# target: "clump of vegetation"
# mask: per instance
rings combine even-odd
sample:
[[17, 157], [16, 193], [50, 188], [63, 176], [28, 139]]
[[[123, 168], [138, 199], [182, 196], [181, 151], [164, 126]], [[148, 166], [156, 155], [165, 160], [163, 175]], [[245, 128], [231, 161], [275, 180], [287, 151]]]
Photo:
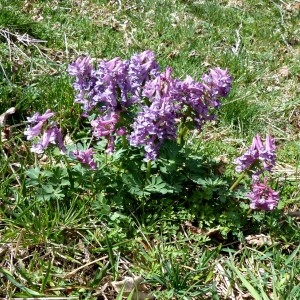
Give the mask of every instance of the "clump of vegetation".
[[297, 113], [297, 86], [299, 66], [297, 58], [297, 5], [293, 1], [267, 4], [262, 1], [163, 1], [82, 1], [36, 1], [5, 1], [0, 4], [0, 56], [6, 58], [0, 61], [1, 117], [0, 162], [0, 296], [12, 299], [19, 297], [90, 299], [232, 299], [239, 297], [258, 299], [299, 299], [299, 219]]

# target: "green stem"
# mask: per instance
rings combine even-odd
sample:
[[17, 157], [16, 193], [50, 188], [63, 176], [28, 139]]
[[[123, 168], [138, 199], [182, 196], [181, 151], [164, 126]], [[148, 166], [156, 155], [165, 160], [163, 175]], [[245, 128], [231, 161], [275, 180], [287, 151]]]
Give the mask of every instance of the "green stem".
[[147, 167], [146, 180], [147, 182], [150, 178], [151, 172], [151, 160], [147, 161]]
[[188, 130], [185, 126], [184, 124], [184, 120], [180, 123], [178, 133], [178, 144], [182, 146], [184, 145], [185, 136]]
[[235, 188], [240, 182], [242, 180], [246, 173], [245, 172], [245, 171], [240, 174], [240, 175], [230, 188], [230, 189], [228, 190], [232, 192]]
[[128, 143], [126, 138], [125, 135], [122, 135], [122, 143], [123, 149], [127, 149], [128, 147]]
[[61, 156], [64, 161], [67, 168], [67, 172], [69, 177], [69, 180], [71, 188], [72, 190], [74, 187], [74, 180], [72, 174], [72, 168], [69, 161], [68, 160], [67, 156], [65, 155], [63, 155]]
[[252, 214], [253, 209], [249, 208], [249, 209], [246, 215], [247, 217], [250, 216], [251, 212]]

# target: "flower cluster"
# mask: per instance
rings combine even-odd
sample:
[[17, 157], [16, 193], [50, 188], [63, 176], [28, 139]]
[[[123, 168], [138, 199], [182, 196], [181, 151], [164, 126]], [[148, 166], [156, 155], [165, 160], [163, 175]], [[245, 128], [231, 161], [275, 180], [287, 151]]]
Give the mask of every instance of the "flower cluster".
[[75, 77], [74, 89], [77, 91], [75, 102], [83, 104], [83, 110], [85, 114], [97, 107], [104, 113], [106, 110], [121, 111], [132, 104], [140, 100], [142, 86], [152, 77], [156, 76], [159, 70], [159, 66], [155, 59], [155, 54], [148, 50], [138, 54], [134, 55], [129, 62], [128, 60], [123, 61], [118, 57], [108, 61], [102, 59], [95, 70], [90, 57], [79, 57], [75, 62], [70, 64], [69, 69], [69, 74]]
[[279, 192], [274, 191], [270, 187], [266, 185], [267, 181], [266, 177], [262, 183], [259, 176], [266, 172], [271, 172], [275, 164], [276, 157], [275, 150], [275, 141], [267, 133], [265, 142], [263, 145], [260, 135], [256, 135], [253, 139], [252, 144], [248, 150], [239, 158], [235, 159], [236, 169], [237, 172], [248, 171], [251, 173], [252, 181], [252, 191], [246, 195], [252, 200], [250, 207], [254, 209], [271, 210], [277, 207], [279, 199]]
[[279, 192], [275, 191], [265, 184], [267, 183], [267, 179], [266, 178], [263, 183], [261, 182], [254, 182], [252, 186], [252, 191], [246, 195], [253, 201], [250, 205], [251, 209], [271, 210], [275, 209], [277, 207], [279, 200]]
[[74, 158], [80, 162], [84, 165], [88, 167], [93, 170], [97, 169], [97, 166], [95, 161], [93, 157], [93, 153], [94, 155], [95, 153], [92, 148], [90, 148], [86, 150], [78, 150], [78, 149], [69, 152], [70, 157]]
[[65, 153], [66, 149], [63, 143], [63, 139], [62, 137], [61, 130], [58, 128], [56, 123], [49, 124], [48, 119], [55, 115], [50, 109], [47, 109], [45, 113], [41, 115], [39, 113], [35, 113], [31, 118], [27, 118], [28, 122], [32, 125], [27, 127], [24, 133], [27, 137], [27, 140], [32, 140], [40, 136], [40, 139], [35, 143], [34, 143], [31, 149], [32, 152], [39, 154], [43, 153], [46, 148], [51, 144], [58, 144], [59, 147], [62, 153]]
[[[185, 125], [186, 120], [192, 121], [199, 130], [205, 122], [214, 118], [214, 109], [219, 108], [221, 104], [220, 99], [227, 96], [230, 90], [232, 79], [227, 70], [216, 68], [212, 70], [207, 74], [203, 75], [201, 81], [196, 82], [189, 76], [183, 81], [171, 77], [173, 68], [167, 67], [165, 71], [161, 72], [153, 51], [147, 50], [141, 53], [133, 55], [129, 60], [122, 60], [118, 57], [110, 60], [101, 60], [95, 68], [91, 57], [80, 57], [68, 67], [68, 71], [70, 75], [75, 77], [74, 88], [76, 92], [75, 103], [82, 104], [83, 116], [88, 117], [92, 115], [90, 123], [93, 130], [93, 138], [100, 139], [106, 139], [106, 152], [111, 154], [114, 150], [116, 137], [121, 135], [128, 140], [131, 146], [144, 148], [146, 161], [157, 159], [160, 147], [166, 139], [177, 139], [179, 123]], [[61, 134], [56, 124], [53, 124], [44, 131], [43, 138], [33, 146], [33, 151], [40, 153], [51, 143], [58, 141], [59, 145], [63, 150]], [[54, 115], [48, 110], [43, 116], [36, 114], [28, 121], [38, 123], [29, 128], [25, 132], [29, 140], [39, 135], [47, 119]], [[87, 154], [80, 152], [71, 153], [72, 157], [91, 167], [90, 160], [86, 160], [86, 155], [93, 155], [87, 150]]]
[[69, 66], [69, 74], [75, 77], [74, 89], [77, 91], [75, 102], [83, 104], [83, 110], [86, 117], [93, 110], [99, 116], [90, 123], [94, 130], [93, 134], [95, 138], [105, 137], [107, 140], [107, 153], [113, 152], [114, 146], [115, 136], [124, 134], [125, 129], [117, 125], [121, 115], [127, 112], [128, 108], [134, 104], [141, 105], [142, 88], [148, 80], [155, 77], [159, 71], [159, 66], [155, 59], [154, 53], [148, 50], [134, 56], [129, 60], [123, 61], [118, 57], [108, 61], [101, 60], [97, 69], [94, 69], [90, 58], [79, 58]]
[[[177, 135], [177, 126], [178, 120], [184, 123], [187, 118], [192, 119], [199, 130], [205, 121], [213, 119], [214, 115], [211, 113], [211, 109], [220, 107], [220, 98], [228, 95], [231, 85], [232, 78], [225, 69], [225, 71], [218, 68], [210, 71], [209, 75], [204, 75], [203, 79], [204, 83], [200, 82], [196, 82], [189, 76], [183, 81], [171, 78], [172, 70], [169, 66], [165, 72], [157, 75], [154, 79], [147, 81], [143, 89], [143, 95], [149, 101], [150, 105], [144, 105], [139, 113], [132, 126], [133, 131], [129, 137], [131, 146], [138, 146], [143, 145], [146, 153], [146, 160], [152, 160], [157, 158], [159, 147], [165, 139], [175, 139]], [[218, 77], [219, 72], [222, 76]]]
[[176, 81], [176, 90], [173, 92], [183, 105], [185, 104], [189, 107], [187, 115], [187, 117], [191, 117], [194, 121], [197, 128], [200, 129], [205, 122], [214, 119], [214, 114], [213, 116], [212, 110], [220, 107], [221, 103], [220, 101], [221, 97], [226, 97], [230, 91], [232, 79], [227, 70], [223, 70], [219, 68], [217, 68], [210, 70], [210, 73], [202, 76], [202, 82], [196, 82], [189, 76], [183, 81]]
[[176, 112], [179, 108], [172, 96], [171, 91], [174, 83], [171, 77], [172, 70], [169, 66], [165, 72], [157, 76], [154, 80], [147, 82], [144, 89], [143, 95], [148, 98], [150, 102], [150, 106], [144, 105], [132, 125], [133, 130], [129, 138], [130, 144], [133, 146], [138, 146], [143, 145], [146, 153], [145, 161], [154, 160], [158, 157], [158, 149], [164, 140], [169, 139], [176, 139]]
[[239, 158], [235, 159], [234, 163], [236, 164], [236, 171], [241, 172], [245, 170], [249, 170], [254, 171], [252, 177], [254, 181], [257, 180], [258, 176], [265, 171], [271, 172], [275, 164], [276, 157], [275, 150], [276, 149], [275, 145], [275, 141], [267, 133], [265, 143], [263, 145], [260, 135], [256, 135], [253, 139], [252, 144], [248, 150]]

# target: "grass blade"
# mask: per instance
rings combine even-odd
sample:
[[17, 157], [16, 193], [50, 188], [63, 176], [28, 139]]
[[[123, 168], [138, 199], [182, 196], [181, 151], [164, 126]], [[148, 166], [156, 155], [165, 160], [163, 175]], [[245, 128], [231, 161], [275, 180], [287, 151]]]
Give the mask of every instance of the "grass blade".
[[44, 294], [42, 294], [24, 286], [22, 284], [15, 280], [11, 273], [4, 269], [0, 268], [0, 273], [2, 273], [13, 285], [26, 293], [31, 296], [44, 296]]
[[229, 266], [237, 275], [247, 289], [253, 297], [256, 300], [261, 300], [261, 296], [258, 292], [250, 283], [240, 272], [233, 264], [229, 264]]

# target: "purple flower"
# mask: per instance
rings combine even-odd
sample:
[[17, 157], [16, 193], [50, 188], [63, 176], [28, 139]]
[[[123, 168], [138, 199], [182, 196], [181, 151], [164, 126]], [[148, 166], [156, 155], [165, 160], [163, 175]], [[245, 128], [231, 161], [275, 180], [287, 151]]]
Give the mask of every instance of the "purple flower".
[[267, 133], [266, 138], [265, 145], [262, 143], [260, 135], [256, 135], [253, 139], [252, 145], [250, 147], [242, 156], [234, 160], [234, 162], [237, 166], [236, 167], [236, 171], [239, 172], [252, 168], [254, 172], [254, 180], [258, 180], [258, 175], [262, 173], [263, 171], [267, 171], [271, 172], [275, 164], [276, 155], [275, 152], [276, 147], [275, 146], [275, 141]]
[[94, 94], [91, 98], [94, 103], [99, 103], [103, 110], [110, 108], [116, 109], [118, 105], [118, 92], [122, 92], [122, 87], [126, 86], [124, 81], [126, 76], [127, 68], [127, 63], [122, 61], [119, 57], [117, 57], [109, 61], [103, 60], [99, 63], [98, 68], [95, 73], [96, 80], [94, 90]]
[[127, 131], [125, 127], [122, 127], [118, 128], [115, 132], [117, 136], [123, 136], [127, 134]]
[[70, 151], [70, 157], [72, 157], [79, 161], [79, 162], [93, 170], [97, 169], [97, 167], [96, 163], [93, 158], [93, 154], [95, 154], [95, 153], [92, 148], [90, 148], [86, 150], [80, 150], [76, 149], [75, 151]]
[[27, 127], [25, 131], [24, 130], [24, 135], [28, 136], [27, 137], [27, 140], [31, 140], [35, 137], [36, 137], [41, 133], [43, 126], [43, 121], [38, 122], [35, 126], [31, 127]]
[[181, 114], [185, 117], [189, 117], [193, 119], [197, 128], [200, 129], [205, 122], [215, 118], [212, 110], [219, 108], [221, 104], [220, 99], [222, 97], [226, 97], [230, 91], [232, 79], [227, 70], [223, 70], [219, 68], [211, 70], [209, 74], [202, 77], [203, 82], [196, 82], [188, 75], [184, 81], [176, 80], [176, 88], [173, 89], [172, 94], [181, 103], [190, 107]]
[[[28, 121], [34, 125], [31, 127], [27, 127], [24, 133], [27, 137], [27, 140], [31, 140], [38, 137], [42, 134], [41, 139], [32, 145], [31, 152], [39, 154], [43, 153], [46, 148], [51, 144], [55, 144], [57, 143], [62, 153], [66, 153], [66, 149], [64, 145], [61, 131], [55, 123], [48, 125], [48, 119], [56, 114], [47, 109], [45, 113], [41, 115], [37, 112], [31, 117], [27, 117]], [[38, 123], [35, 126], [34, 123]]]
[[75, 102], [82, 104], [85, 117], [92, 111], [97, 114], [97, 118], [91, 122], [93, 129], [93, 135], [98, 138], [105, 136], [108, 141], [107, 151], [112, 151], [115, 135], [126, 134], [124, 130], [118, 129], [124, 120], [136, 115], [132, 125], [133, 131], [129, 137], [130, 145], [135, 146], [144, 146], [147, 160], [156, 158], [160, 146], [165, 139], [175, 139], [177, 133], [176, 122], [180, 117], [192, 119], [199, 129], [205, 121], [213, 119], [212, 109], [220, 107], [220, 98], [228, 95], [232, 79], [227, 70], [222, 70], [218, 68], [211, 70], [209, 74], [203, 76], [203, 82], [194, 82], [190, 76], [184, 81], [171, 78], [172, 70], [169, 66], [164, 73], [159, 73], [159, 66], [152, 51], [147, 50], [141, 53], [133, 55], [130, 60], [122, 60], [118, 57], [111, 60], [101, 60], [95, 70], [90, 58], [79, 58], [69, 66], [69, 74], [75, 77], [74, 88], [77, 92]]
[[272, 169], [275, 164], [276, 156], [275, 151], [276, 147], [275, 144], [275, 140], [271, 138], [267, 133], [266, 136], [265, 147], [263, 146], [261, 146], [259, 156], [259, 157], [261, 161], [262, 159], [265, 170], [272, 171]]
[[197, 128], [200, 129], [205, 122], [214, 118], [214, 117], [210, 112], [210, 108], [204, 100], [205, 88], [202, 83], [196, 82], [188, 75], [184, 81], [177, 81], [177, 85], [175, 91], [175, 96], [182, 104], [187, 106], [189, 108], [181, 114], [184, 118], [189, 117], [193, 120]]
[[97, 138], [110, 135], [115, 131], [115, 126], [118, 121], [119, 117], [118, 113], [113, 112], [109, 112], [104, 116], [98, 116], [95, 120], [91, 121], [91, 125], [93, 128], [93, 135]]
[[45, 113], [42, 115], [41, 116], [39, 112], [35, 113], [32, 117], [27, 117], [28, 122], [32, 123], [43, 122], [44, 122], [51, 117], [55, 115], [55, 114], [53, 111], [52, 113], [50, 109], [47, 109]]
[[83, 79], [85, 78], [89, 78], [93, 70], [93, 65], [90, 57], [79, 57], [75, 62], [71, 63], [68, 69], [70, 75], [72, 76], [76, 76]]
[[28, 122], [29, 122], [34, 125], [30, 127], [29, 125], [24, 132], [24, 136], [25, 134], [27, 136], [27, 140], [32, 140], [33, 138], [38, 136], [41, 132], [45, 122], [51, 117], [56, 114], [50, 111], [50, 109], [47, 109], [45, 113], [42, 115], [41, 116], [39, 112], [35, 113], [32, 117], [27, 117]]
[[159, 74], [159, 66], [155, 59], [155, 55], [151, 50], [147, 50], [139, 54], [134, 55], [129, 62], [128, 71], [128, 78], [130, 89], [131, 95], [132, 93], [131, 101], [134, 102], [140, 98], [141, 91], [142, 87], [148, 81], [152, 78], [156, 78]]
[[54, 144], [58, 143], [58, 145], [62, 153], [66, 153], [66, 149], [63, 143], [63, 139], [62, 137], [61, 130], [54, 124], [53, 126], [44, 131], [44, 132], [40, 140], [36, 143], [34, 143], [30, 151], [38, 154], [42, 154], [44, 151], [49, 145], [50, 144]]
[[174, 82], [171, 78], [172, 69], [168, 67], [165, 72], [161, 74], [151, 81], [148, 81], [145, 86], [144, 95], [148, 97], [150, 101], [150, 106], [143, 106], [141, 111], [137, 115], [133, 124], [132, 125], [133, 131], [129, 137], [129, 141], [132, 146], [144, 146], [146, 154], [145, 160], [155, 160], [158, 155], [158, 150], [164, 140], [169, 139], [175, 139], [177, 134], [176, 121], [176, 113], [179, 107], [174, 100], [171, 93]]
[[83, 108], [85, 115], [97, 106], [102, 111], [109, 109], [118, 111], [123, 110], [140, 99], [142, 86], [152, 77], [155, 77], [158, 72], [159, 67], [155, 59], [154, 53], [148, 50], [134, 56], [129, 60], [123, 61], [118, 57], [108, 61], [102, 59], [95, 70], [89, 57], [79, 58], [74, 62], [70, 64], [68, 71], [71, 76], [75, 76], [74, 88], [77, 92], [75, 102], [83, 104]]
[[70, 75], [77, 77], [73, 85], [73, 86], [77, 93], [75, 97], [75, 102], [78, 103], [83, 104], [83, 109], [85, 112], [91, 110], [95, 105], [95, 103], [92, 103], [92, 97], [95, 93], [93, 90], [95, 86], [96, 79], [94, 73], [95, 73], [92, 62], [90, 57], [79, 57], [76, 61], [70, 64], [68, 70]]
[[211, 99], [216, 99], [222, 97], [227, 97], [231, 88], [232, 78], [229, 73], [227, 69], [223, 70], [217, 67], [218, 68], [212, 69], [211, 69], [209, 75], [205, 74], [201, 79], [205, 82], [205, 86], [210, 95]]
[[252, 143], [249, 149], [240, 157], [235, 159], [233, 163], [237, 164], [236, 169], [237, 172], [241, 172], [251, 167], [259, 158], [259, 146], [261, 143], [261, 139], [259, 135], [256, 135], [253, 139]]
[[269, 210], [268, 211], [275, 209], [277, 207], [279, 200], [279, 192], [275, 191], [268, 186], [266, 185], [267, 181], [265, 178], [264, 183], [258, 182], [254, 182], [252, 186], [252, 191], [246, 195], [251, 199], [251, 202], [250, 207], [253, 209]]

